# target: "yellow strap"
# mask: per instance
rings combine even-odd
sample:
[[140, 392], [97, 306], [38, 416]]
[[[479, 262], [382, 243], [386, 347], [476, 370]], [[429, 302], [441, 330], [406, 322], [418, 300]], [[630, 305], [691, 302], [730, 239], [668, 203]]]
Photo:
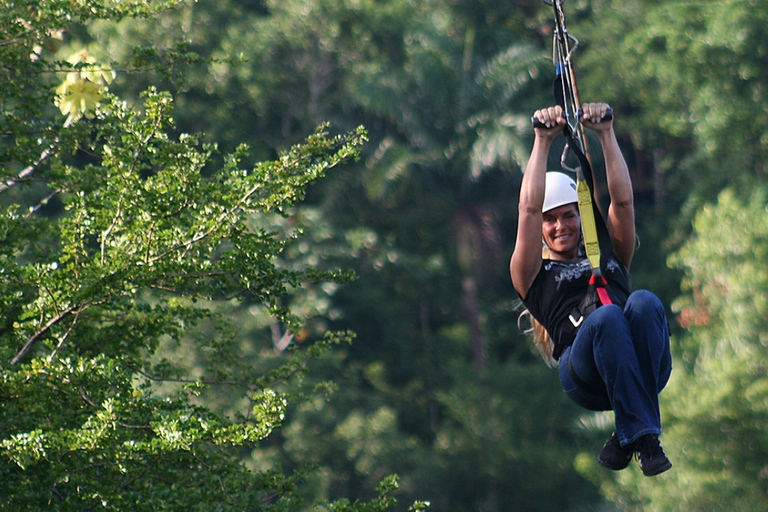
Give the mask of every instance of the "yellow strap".
[[577, 185], [578, 205], [580, 214], [586, 254], [592, 269], [600, 269], [600, 249], [594, 212], [592, 205], [592, 195], [587, 182], [583, 180], [577, 180]]

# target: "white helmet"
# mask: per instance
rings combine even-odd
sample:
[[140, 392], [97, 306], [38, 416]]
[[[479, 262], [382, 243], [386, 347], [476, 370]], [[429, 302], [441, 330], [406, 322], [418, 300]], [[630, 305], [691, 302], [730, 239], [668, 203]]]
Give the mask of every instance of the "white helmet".
[[546, 212], [553, 209], [564, 205], [578, 202], [577, 189], [575, 181], [565, 174], [558, 172], [546, 172], [546, 186], [542, 212]]

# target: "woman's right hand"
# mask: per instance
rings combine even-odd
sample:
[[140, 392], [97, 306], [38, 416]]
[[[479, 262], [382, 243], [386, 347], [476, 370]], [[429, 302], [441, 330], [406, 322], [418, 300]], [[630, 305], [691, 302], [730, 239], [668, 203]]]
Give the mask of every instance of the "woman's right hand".
[[563, 108], [558, 105], [553, 106], [534, 111], [533, 119], [539, 122], [534, 124], [534, 132], [536, 136], [548, 139], [552, 139], [563, 130], [567, 122], [563, 114]]

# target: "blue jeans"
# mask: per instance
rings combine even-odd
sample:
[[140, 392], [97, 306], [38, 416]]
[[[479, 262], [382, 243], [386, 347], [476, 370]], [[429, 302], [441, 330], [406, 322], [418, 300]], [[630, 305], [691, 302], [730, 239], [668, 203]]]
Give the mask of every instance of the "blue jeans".
[[614, 305], [601, 306], [583, 322], [572, 346], [563, 351], [559, 363], [559, 375], [564, 391], [578, 405], [591, 410], [614, 410], [617, 437], [622, 447], [629, 444], [646, 434], [661, 434], [661, 425], [658, 395], [669, 380], [672, 368], [669, 339], [669, 328], [662, 303], [653, 293], [639, 289], [630, 295], [624, 308]]

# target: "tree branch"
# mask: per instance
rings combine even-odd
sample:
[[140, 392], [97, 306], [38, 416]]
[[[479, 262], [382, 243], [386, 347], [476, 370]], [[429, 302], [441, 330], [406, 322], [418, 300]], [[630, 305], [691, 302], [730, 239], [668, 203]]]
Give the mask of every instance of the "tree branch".
[[41, 154], [40, 158], [32, 164], [22, 170], [15, 179], [10, 179], [4, 183], [0, 183], [0, 192], [3, 192], [7, 190], [11, 187], [17, 184], [17, 182], [30, 176], [48, 157], [52, 155], [59, 140], [57, 137], [51, 146], [44, 150]]
[[18, 364], [28, 353], [39, 339], [52, 327], [74, 311], [77, 306], [73, 305], [59, 313], [45, 324], [45, 326], [30, 337], [24, 346], [11, 361], [12, 366]]

